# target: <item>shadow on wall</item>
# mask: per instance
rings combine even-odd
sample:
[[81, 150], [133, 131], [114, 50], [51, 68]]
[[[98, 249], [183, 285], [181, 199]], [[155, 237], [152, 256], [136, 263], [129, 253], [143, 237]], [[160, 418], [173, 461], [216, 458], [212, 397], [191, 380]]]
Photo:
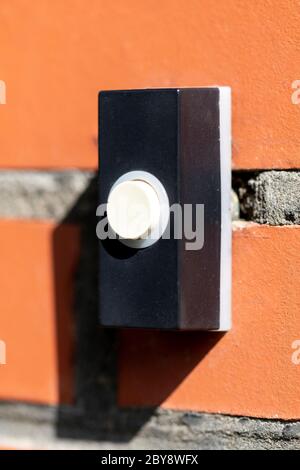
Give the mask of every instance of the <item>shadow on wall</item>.
[[[95, 177], [53, 234], [53, 249], [56, 305], [57, 351], [59, 378], [59, 395], [61, 403], [69, 403], [73, 399], [74, 405], [62, 405], [57, 409], [57, 437], [120, 442], [129, 442], [151, 417], [157, 408], [177, 387], [219, 340], [223, 334], [209, 333], [171, 332], [136, 330], [117, 330], [100, 328], [98, 320], [98, 242], [95, 232], [97, 220], [95, 214], [97, 203], [97, 178]], [[174, 368], [159, 381], [156, 380], [155, 369], [148, 354], [142, 355], [149, 358], [150, 363], [145, 363], [144, 367], [149, 371], [149, 381], [153, 385], [151, 407], [131, 408], [120, 408], [117, 403], [131, 402], [131, 394], [136, 405], [143, 405], [143, 386], [132, 368], [128, 377], [128, 364], [125, 370], [122, 365], [134, 354], [139, 355], [142, 349], [144, 353], [152, 350], [156, 343], [163, 344], [164, 356], [160, 360], [169, 362], [168, 353], [178, 351], [173, 359]], [[66, 224], [78, 225], [80, 229], [80, 249], [79, 264], [76, 270], [75, 287], [75, 298], [71, 299], [65, 298], [68, 290], [64, 284], [66, 268], [72, 271], [65, 256], [67, 239], [63, 234]], [[66, 306], [74, 303], [73, 319], [68, 317]], [[119, 380], [123, 384], [118, 394], [117, 379], [117, 366], [118, 362], [120, 366]], [[117, 360], [117, 346], [120, 343], [122, 353], [119, 361]], [[75, 397], [70, 395], [71, 390], [75, 390]], [[75, 334], [75, 348], [70, 347], [74, 342]]]

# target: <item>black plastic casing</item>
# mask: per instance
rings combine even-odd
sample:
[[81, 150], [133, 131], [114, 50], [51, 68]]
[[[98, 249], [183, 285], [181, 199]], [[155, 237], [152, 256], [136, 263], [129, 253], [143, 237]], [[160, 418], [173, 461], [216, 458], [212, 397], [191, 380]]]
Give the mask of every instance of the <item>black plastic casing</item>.
[[[149, 172], [158, 178], [165, 188], [171, 205], [175, 203], [188, 204], [204, 204], [204, 244], [201, 250], [186, 250], [186, 240], [162, 239], [148, 248], [136, 250], [127, 247], [117, 240], [100, 240], [99, 276], [100, 322], [103, 326], [165, 329], [200, 330], [226, 330], [230, 328], [231, 249], [230, 206], [230, 159], [227, 135], [230, 131], [230, 111], [226, 103], [222, 104], [220, 88], [156, 89], [121, 91], [104, 91], [99, 93], [99, 204], [107, 202], [109, 191], [116, 180], [125, 173], [137, 170]], [[222, 226], [228, 233], [222, 236]]]

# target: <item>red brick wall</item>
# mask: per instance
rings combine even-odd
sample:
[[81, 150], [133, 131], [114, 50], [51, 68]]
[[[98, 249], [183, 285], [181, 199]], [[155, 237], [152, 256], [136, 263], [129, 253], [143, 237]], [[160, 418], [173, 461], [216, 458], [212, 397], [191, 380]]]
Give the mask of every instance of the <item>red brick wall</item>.
[[[230, 85], [233, 92], [233, 169], [300, 168], [300, 108], [291, 102], [292, 82], [299, 77], [299, 3], [295, 0], [254, 0], [250, 3], [243, 0], [125, 0], [104, 1], [94, 0], [2, 0], [0, 8], [0, 79], [6, 81], [7, 103], [0, 106], [0, 168], [7, 168], [97, 168], [97, 92], [103, 89], [217, 85]], [[233, 243], [233, 331], [223, 336], [219, 335], [125, 332], [122, 339], [119, 391], [121, 404], [158, 405], [169, 407], [267, 417], [300, 418], [300, 371], [291, 361], [291, 343], [300, 336], [299, 303], [299, 264], [300, 236], [299, 225], [290, 228], [250, 226], [235, 231]], [[0, 398], [47, 403], [71, 402], [74, 394], [73, 283], [79, 248], [79, 235], [76, 226], [57, 227], [52, 222], [0, 221], [0, 338], [7, 341], [7, 365], [0, 367]], [[54, 263], [53, 247], [63, 259], [62, 268]], [[58, 360], [58, 350], [62, 351], [62, 362]]]
[[7, 83], [7, 105], [1, 109], [0, 146], [0, 166], [5, 167], [70, 167], [93, 168], [97, 166], [97, 92], [102, 89], [220, 85], [230, 85], [233, 91], [233, 160], [235, 168], [288, 168], [299, 167], [299, 109], [291, 104], [292, 82], [299, 77], [299, 4], [297, 0], [254, 0], [250, 3], [244, 0], [142, 0], [88, 0], [2, 0], [0, 12], [0, 79]]

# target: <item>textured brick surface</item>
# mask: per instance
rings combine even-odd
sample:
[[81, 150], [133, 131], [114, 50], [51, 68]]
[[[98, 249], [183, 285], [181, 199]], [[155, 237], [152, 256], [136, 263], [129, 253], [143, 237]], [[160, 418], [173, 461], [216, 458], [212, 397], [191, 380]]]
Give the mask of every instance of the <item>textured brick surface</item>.
[[72, 402], [74, 395], [74, 366], [73, 362], [74, 336], [72, 312], [74, 277], [79, 245], [79, 235], [76, 227], [69, 225], [60, 226], [50, 223], [11, 221], [0, 221], [0, 257], [1, 261], [0, 274], [1, 295], [0, 300], [0, 339], [6, 342], [7, 364], [0, 366], [0, 398], [5, 399], [49, 403]]
[[161, 405], [166, 408], [185, 409], [272, 418], [295, 419], [300, 417], [300, 368], [292, 362], [292, 342], [300, 337], [300, 326], [299, 311], [300, 307], [299, 288], [300, 264], [300, 227], [272, 227], [238, 223], [233, 238], [233, 329], [226, 334], [206, 333], [181, 333], [146, 331], [123, 331], [120, 356], [119, 398], [122, 405]]
[[188, 0], [169, 0], [157, 1], [141, 0], [88, 0], [69, 0], [59, 1], [43, 0], [32, 2], [29, 9], [27, 0], [2, 0], [0, 16], [0, 79], [5, 81], [7, 86], [7, 104], [0, 107], [0, 163], [1, 167], [54, 168], [74, 167], [89, 168], [97, 166], [97, 92], [102, 89], [222, 85], [230, 85], [233, 91], [233, 159], [235, 168], [300, 168], [299, 105], [292, 105], [292, 82], [299, 78], [299, 4], [297, 0], [268, 0], [251, 2], [232, 0]]

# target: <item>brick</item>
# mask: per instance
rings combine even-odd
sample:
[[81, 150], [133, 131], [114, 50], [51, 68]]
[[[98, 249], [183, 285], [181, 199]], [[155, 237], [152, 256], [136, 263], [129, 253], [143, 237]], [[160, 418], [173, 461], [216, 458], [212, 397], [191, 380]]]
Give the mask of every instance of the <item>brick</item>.
[[32, 2], [30, 9], [24, 0], [3, 0], [1, 7], [0, 58], [1, 79], [7, 83], [7, 104], [0, 106], [0, 167], [55, 168], [71, 167], [94, 168], [97, 164], [97, 92], [102, 89], [222, 85], [230, 85], [233, 91], [233, 159], [235, 168], [300, 168], [299, 105], [292, 104], [292, 82], [299, 79], [299, 52], [298, 0], [255, 1], [251, 5], [233, 0], [190, 0], [188, 8], [186, 0], [142, 1], [138, 0], [105, 2], [90, 0], [88, 8], [85, 0], [54, 2], [47, 1]]
[[300, 226], [272, 227], [237, 223], [233, 239], [233, 329], [225, 334], [198, 332], [184, 333], [152, 331], [123, 331], [121, 339], [119, 382], [119, 400], [121, 405], [134, 405], [161, 406], [165, 408], [190, 410], [267, 418], [300, 419], [300, 366], [292, 363], [292, 342], [300, 337], [299, 296], [300, 256]]
[[72, 402], [74, 393], [73, 386], [74, 379], [73, 362], [74, 337], [72, 317], [73, 289], [74, 275], [79, 248], [79, 233], [76, 226], [68, 225], [56, 225], [50, 222], [37, 222], [5, 221], [1, 220], [0, 225], [0, 283], [1, 287], [0, 306], [0, 339], [6, 342], [7, 356], [7, 364], [0, 366], [0, 399], [53, 404]]

